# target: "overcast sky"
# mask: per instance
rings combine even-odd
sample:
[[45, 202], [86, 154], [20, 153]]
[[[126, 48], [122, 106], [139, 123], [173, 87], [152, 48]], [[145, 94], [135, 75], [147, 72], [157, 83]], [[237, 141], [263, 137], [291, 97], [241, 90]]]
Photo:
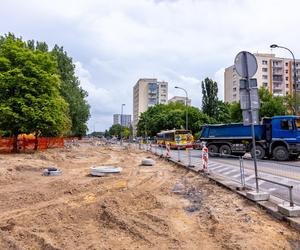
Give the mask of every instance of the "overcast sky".
[[[177, 85], [186, 88], [194, 106], [201, 107], [201, 81], [206, 77], [212, 78], [219, 83], [219, 96], [223, 99], [223, 80], [224, 68], [232, 65], [236, 54], [243, 49], [252, 52], [271, 52], [269, 45], [275, 43], [288, 47], [300, 58], [300, 1], [293, 0], [148, 0], [20, 0], [0, 0], [0, 34], [12, 32], [26, 40], [31, 39], [47, 42], [52, 47], [55, 43], [64, 47], [76, 65], [76, 73], [80, 80], [83, 88], [89, 92], [88, 102], [91, 106], [91, 116], [89, 127], [91, 131], [96, 127], [97, 132], [105, 129], [112, 125], [112, 115], [120, 112], [122, 102], [126, 104], [125, 113], [132, 114], [132, 88], [139, 78], [152, 77], [169, 82], [169, 98], [175, 95], [184, 95], [180, 91], [173, 88]], [[290, 56], [287, 52], [276, 49], [276, 55], [286, 57]]]

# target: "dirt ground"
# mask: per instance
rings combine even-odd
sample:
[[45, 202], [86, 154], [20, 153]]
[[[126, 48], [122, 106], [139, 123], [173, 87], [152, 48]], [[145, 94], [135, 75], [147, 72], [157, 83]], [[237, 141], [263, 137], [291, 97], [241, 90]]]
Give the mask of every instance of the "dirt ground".
[[[300, 249], [300, 234], [283, 223], [272, 218], [252, 203], [198, 175], [146, 153], [132, 149], [106, 148], [81, 142], [80, 146], [69, 149], [58, 149], [32, 154], [0, 155], [0, 249], [44, 249], [48, 250], [61, 249], [255, 249]], [[119, 174], [105, 177], [89, 177], [89, 168], [93, 165], [110, 165], [122, 167], [123, 171]], [[60, 176], [41, 176], [43, 169], [51, 166], [59, 167], [64, 173]], [[156, 162], [155, 166], [140, 166], [141, 160], [150, 155]]]

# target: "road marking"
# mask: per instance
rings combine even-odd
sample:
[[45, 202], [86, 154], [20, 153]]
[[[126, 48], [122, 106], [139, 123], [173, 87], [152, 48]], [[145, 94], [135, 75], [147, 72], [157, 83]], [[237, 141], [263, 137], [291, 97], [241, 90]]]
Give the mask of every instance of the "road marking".
[[238, 174], [231, 176], [234, 178], [236, 178], [241, 176], [241, 173], [238, 173]]
[[253, 174], [245, 178], [245, 181], [249, 181], [249, 180], [254, 178], [256, 176]]
[[[217, 172], [220, 173], [226, 172], [227, 171], [232, 169], [229, 167], [227, 167], [221, 166], [222, 169], [218, 168]], [[216, 170], [216, 168], [215, 168], [212, 170]]]
[[232, 169], [234, 170], [231, 170], [227, 172], [223, 173], [225, 174], [227, 174], [225, 175], [231, 174], [238, 171], [237, 169]]
[[[225, 169], [223, 165], [222, 165], [215, 167], [211, 167], [211, 169], [219, 171], [217, 170], [224, 170]], [[228, 169], [228, 168], [227, 167], [227, 169]]]
[[266, 183], [266, 181], [260, 180], [258, 182], [259, 185], [265, 184], [263, 183]]

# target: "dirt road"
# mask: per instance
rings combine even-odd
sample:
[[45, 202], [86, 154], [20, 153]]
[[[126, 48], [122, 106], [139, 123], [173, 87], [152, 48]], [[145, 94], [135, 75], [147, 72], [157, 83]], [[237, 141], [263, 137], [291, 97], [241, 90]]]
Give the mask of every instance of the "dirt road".
[[[150, 155], [140, 151], [98, 147], [83, 143], [73, 149], [51, 150], [34, 154], [0, 155], [0, 249], [45, 249], [49, 250], [60, 249], [300, 249], [300, 234], [282, 223], [274, 220], [254, 205], [229, 191], [217, 186], [201, 176], [156, 158], [156, 165], [147, 167], [139, 165], [142, 159]], [[110, 165], [122, 167], [124, 172], [116, 175], [96, 178], [88, 175], [91, 165]], [[63, 175], [55, 177], [40, 176], [43, 169], [51, 166], [56, 166], [63, 170]]]

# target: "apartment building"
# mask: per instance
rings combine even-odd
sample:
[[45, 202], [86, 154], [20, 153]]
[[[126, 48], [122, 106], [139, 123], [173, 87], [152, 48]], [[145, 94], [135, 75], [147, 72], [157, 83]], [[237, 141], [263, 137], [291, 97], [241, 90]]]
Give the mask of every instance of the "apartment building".
[[[275, 54], [269, 54], [257, 53], [253, 55], [257, 58], [258, 68], [256, 74], [252, 77], [257, 79], [258, 89], [262, 86], [266, 88], [275, 96], [279, 96], [292, 95], [294, 87], [293, 86], [293, 59], [275, 57]], [[225, 69], [224, 78], [224, 96], [225, 102], [230, 102], [239, 101], [239, 83], [240, 77], [237, 73], [235, 69], [234, 65], [233, 65]], [[298, 76], [300, 76], [300, 60], [296, 59], [296, 71]], [[300, 87], [300, 78], [297, 77], [297, 87]]]
[[[171, 100], [170, 98], [168, 102], [170, 103], [171, 102], [177, 102], [181, 103], [186, 104], [186, 97], [180, 96], [175, 96], [171, 98]], [[188, 99], [187, 101], [187, 105], [190, 106], [191, 106], [191, 99]]]
[[159, 81], [155, 78], [143, 78], [139, 79], [133, 88], [133, 129], [134, 135], [136, 132], [136, 128], [140, 114], [148, 109], [148, 108], [157, 104], [166, 104], [168, 100], [168, 83], [164, 81]]
[[114, 114], [113, 117], [113, 122], [114, 126], [116, 124], [120, 124], [125, 127], [128, 127], [128, 129], [131, 125], [131, 115], [125, 114]]

